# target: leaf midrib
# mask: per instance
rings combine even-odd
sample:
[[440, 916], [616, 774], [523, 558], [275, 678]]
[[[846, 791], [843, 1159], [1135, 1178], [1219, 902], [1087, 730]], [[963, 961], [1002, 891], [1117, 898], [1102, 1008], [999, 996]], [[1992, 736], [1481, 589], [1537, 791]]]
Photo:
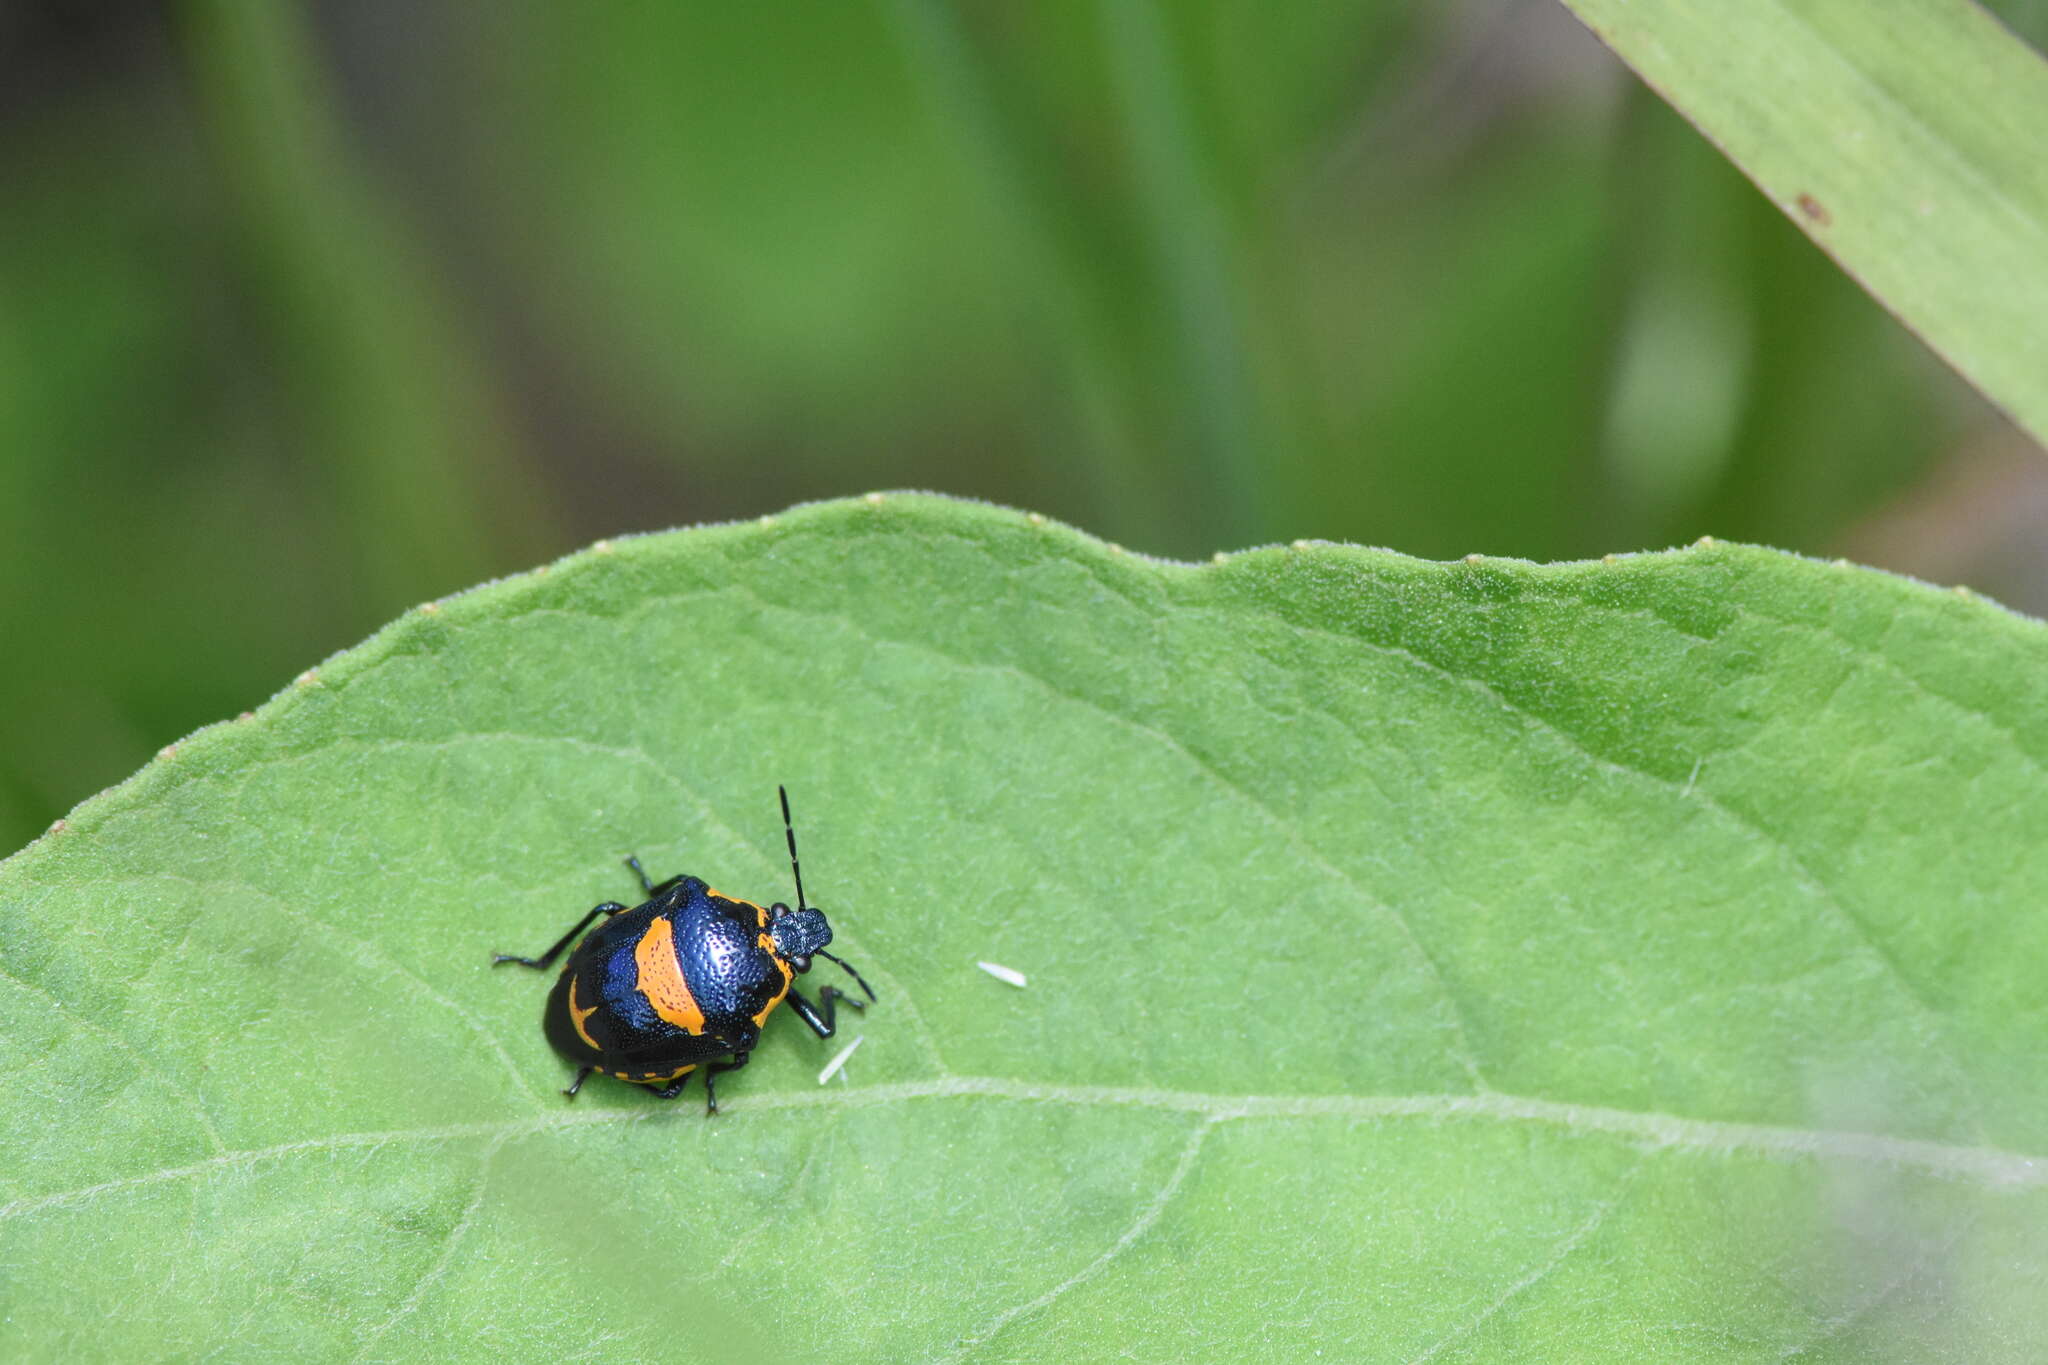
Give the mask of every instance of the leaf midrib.
[[982, 1098], [1103, 1109], [1143, 1109], [1189, 1115], [1211, 1123], [1302, 1119], [1468, 1121], [1523, 1123], [1558, 1128], [1574, 1135], [1634, 1139], [1657, 1151], [1748, 1154], [1783, 1160], [1841, 1160], [1913, 1170], [2006, 1192], [2048, 1187], [2048, 1159], [2002, 1149], [1850, 1131], [1745, 1123], [1587, 1105], [1500, 1093], [1379, 1095], [1234, 1093], [1049, 1083], [999, 1077], [958, 1075], [861, 1087], [757, 1093], [711, 1121], [679, 1110], [617, 1109], [342, 1134], [238, 1151], [65, 1191], [22, 1197], [0, 1206], [0, 1222], [116, 1192], [307, 1153], [399, 1143], [513, 1138], [612, 1123], [671, 1122], [741, 1123], [751, 1114], [796, 1110], [857, 1110], [931, 1099]]

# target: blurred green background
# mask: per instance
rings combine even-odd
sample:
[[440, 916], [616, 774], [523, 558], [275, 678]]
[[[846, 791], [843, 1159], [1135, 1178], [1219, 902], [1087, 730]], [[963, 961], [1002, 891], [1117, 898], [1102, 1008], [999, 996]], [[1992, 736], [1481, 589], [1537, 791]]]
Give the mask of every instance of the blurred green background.
[[[238, 713], [412, 604], [620, 532], [755, 515], [804, 499], [914, 485], [1036, 508], [1142, 551], [1179, 557], [1300, 536], [1365, 541], [1435, 558], [1474, 552], [1551, 559], [1665, 546], [1707, 533], [1886, 565], [2048, 612], [2048, 461], [1890, 319], [1550, 0], [1298, 0], [1262, 5], [1142, 0], [764, 5], [0, 0], [0, 715], [0, 852], [197, 726]], [[2048, 33], [2048, 0], [1993, 6], [2037, 47]]]

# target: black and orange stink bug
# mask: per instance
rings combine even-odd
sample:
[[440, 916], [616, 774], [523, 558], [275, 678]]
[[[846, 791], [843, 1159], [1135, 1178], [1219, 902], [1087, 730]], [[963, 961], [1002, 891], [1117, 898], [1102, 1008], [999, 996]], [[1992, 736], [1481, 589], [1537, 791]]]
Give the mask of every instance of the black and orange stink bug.
[[853, 967], [825, 950], [833, 935], [822, 911], [806, 905], [786, 792], [779, 788], [798, 907], [777, 903], [767, 907], [726, 896], [687, 874], [653, 885], [634, 856], [625, 861], [639, 878], [648, 899], [633, 910], [613, 901], [599, 904], [537, 959], [497, 953], [493, 961], [546, 969], [598, 918], [605, 921], [575, 945], [549, 997], [543, 1017], [544, 1033], [557, 1052], [581, 1069], [563, 1094], [573, 1097], [593, 1071], [645, 1086], [666, 1100], [680, 1095], [691, 1072], [704, 1065], [708, 1115], [717, 1113], [715, 1076], [745, 1066], [768, 1017], [784, 999], [821, 1039], [833, 1036], [837, 1001], [864, 1010], [861, 1000], [826, 985], [815, 1007], [792, 986], [818, 955], [843, 967], [872, 1001], [875, 993]]

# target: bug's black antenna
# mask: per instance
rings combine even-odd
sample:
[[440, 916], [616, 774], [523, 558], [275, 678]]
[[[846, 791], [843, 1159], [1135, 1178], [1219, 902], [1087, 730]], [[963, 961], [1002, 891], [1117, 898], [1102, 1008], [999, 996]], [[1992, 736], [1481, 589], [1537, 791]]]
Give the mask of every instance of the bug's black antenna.
[[876, 999], [874, 992], [859, 972], [843, 959], [822, 949], [817, 949], [816, 954], [836, 963], [856, 981], [871, 1001]]
[[797, 895], [797, 910], [806, 909], [806, 904], [801, 880], [801, 876], [786, 789], [779, 785], [778, 790], [785, 822], [785, 830]]

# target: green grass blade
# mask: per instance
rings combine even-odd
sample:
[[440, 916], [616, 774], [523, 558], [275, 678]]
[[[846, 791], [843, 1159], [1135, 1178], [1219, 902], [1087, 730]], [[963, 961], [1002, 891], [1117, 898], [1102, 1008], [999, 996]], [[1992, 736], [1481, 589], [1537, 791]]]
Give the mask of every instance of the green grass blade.
[[1849, 274], [2037, 439], [2048, 441], [2048, 166], [2041, 149], [2048, 122], [2048, 63], [1969, 0], [1565, 0], [1584, 22], [1735, 162]]
[[[2048, 629], [1978, 600], [1866, 571], [1732, 545], [1574, 565], [1423, 561], [1341, 545], [1270, 548], [1195, 567], [1140, 559], [1034, 516], [930, 497], [898, 495], [610, 544], [411, 613], [244, 719], [197, 733], [0, 869], [0, 1358], [1038, 1360], [2026, 1360], [2048, 1333], [2048, 783]], [[863, 1047], [826, 1087], [816, 1075], [837, 1048], [776, 1017], [752, 1066], [722, 1086], [720, 1118], [598, 1078], [572, 1103], [538, 1026], [547, 981], [488, 959], [542, 948], [596, 901], [632, 891], [622, 854], [750, 896], [788, 894], [776, 783], [789, 784], [810, 892], [880, 1000], [853, 1024]]]

